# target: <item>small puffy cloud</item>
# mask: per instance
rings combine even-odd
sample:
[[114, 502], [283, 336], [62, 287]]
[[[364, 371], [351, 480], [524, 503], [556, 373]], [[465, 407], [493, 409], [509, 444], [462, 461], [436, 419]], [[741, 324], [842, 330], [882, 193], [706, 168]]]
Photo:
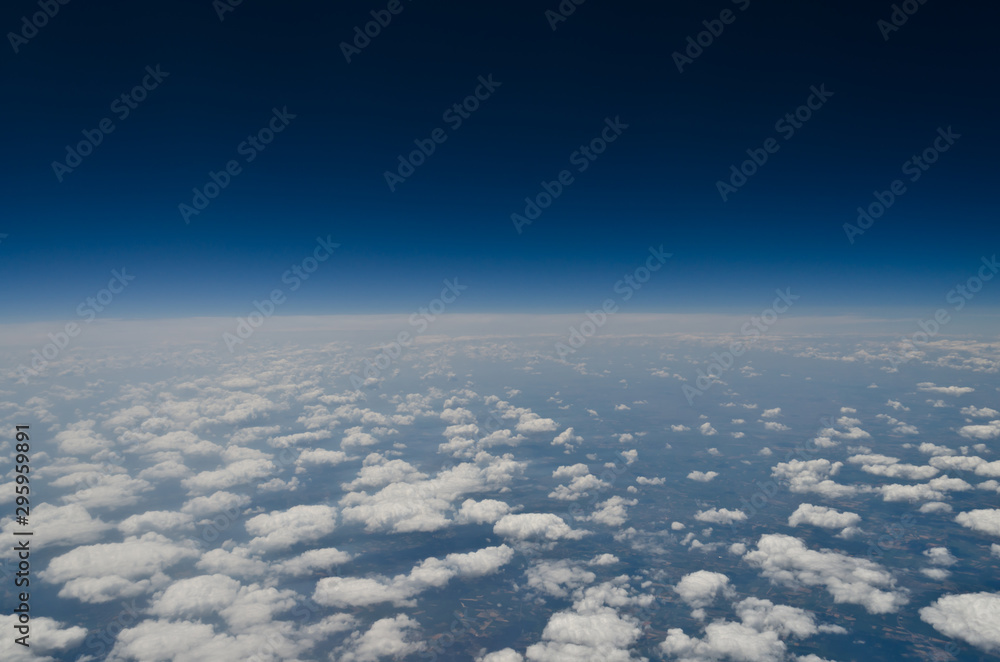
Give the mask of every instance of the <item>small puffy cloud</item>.
[[1000, 649], [1000, 594], [981, 592], [977, 593], [945, 595], [919, 611], [921, 619], [946, 636], [958, 638], [987, 652], [994, 652]]
[[988, 418], [995, 417], [1000, 417], [1000, 411], [988, 407], [980, 408], [973, 406], [969, 406], [961, 409], [960, 412], [964, 415], [972, 417]]
[[207, 496], [196, 497], [189, 500], [182, 506], [181, 512], [190, 514], [196, 518], [212, 517], [221, 513], [238, 513], [240, 509], [250, 503], [250, 498], [245, 495], [239, 495], [225, 491], [220, 491]]
[[573, 427], [569, 427], [561, 433], [555, 437], [551, 443], [553, 445], [559, 445], [571, 448], [583, 442], [583, 438], [575, 433]]
[[774, 418], [781, 415], [781, 407], [776, 407], [778, 408], [766, 409], [760, 414], [761, 418]]
[[270, 513], [258, 515], [248, 520], [245, 524], [246, 531], [254, 537], [248, 545], [253, 549], [264, 551], [275, 551], [289, 548], [301, 542], [313, 542], [335, 531], [337, 512], [333, 507], [321, 505], [299, 505], [284, 511], [274, 511]]
[[78, 547], [51, 560], [46, 569], [38, 574], [47, 583], [65, 583], [58, 596], [75, 598], [85, 602], [100, 603], [147, 592], [155, 587], [151, 579], [164, 580], [163, 570], [186, 560], [197, 558], [200, 554], [191, 541], [176, 543], [158, 533], [150, 532], [140, 537], [129, 537], [119, 543], [108, 543]]
[[563, 479], [584, 476], [590, 473], [589, 468], [586, 464], [578, 463], [579, 464], [561, 466], [554, 470], [551, 476], [556, 479]]
[[587, 562], [587, 565], [594, 566], [603, 566], [616, 564], [620, 562], [618, 557], [609, 553], [603, 553], [593, 558]]
[[523, 662], [524, 660], [523, 656], [510, 648], [506, 648], [499, 651], [492, 652], [475, 659], [475, 662]]
[[959, 429], [959, 434], [970, 439], [975, 439], [988, 440], [1000, 437], [1000, 419], [990, 421], [988, 424], [974, 425], [970, 425], [964, 426]]
[[701, 482], [708, 482], [719, 476], [718, 472], [712, 471], [704, 472], [695, 470], [688, 473], [686, 477], [690, 480]]
[[554, 432], [558, 427], [557, 423], [551, 418], [543, 418], [533, 413], [528, 412], [521, 415], [520, 419], [515, 428], [518, 433], [526, 433]]
[[478, 501], [471, 499], [467, 499], [462, 504], [456, 518], [456, 522], [463, 524], [492, 524], [510, 512], [510, 506], [503, 501], [488, 499]]
[[1000, 536], [1000, 509], [979, 509], [960, 513], [955, 518], [956, 522], [967, 528], [992, 535]]
[[416, 639], [413, 632], [419, 629], [419, 624], [407, 615], [399, 614], [392, 618], [385, 618], [378, 620], [364, 633], [354, 632], [338, 650], [337, 659], [341, 662], [376, 662], [388, 658], [399, 660], [427, 649], [427, 644]]
[[188, 513], [168, 511], [149, 511], [144, 513], [130, 516], [118, 524], [118, 528], [123, 534], [132, 536], [151, 531], [161, 531], [161, 532], [192, 529], [194, 525], [192, 516]]
[[775, 421], [769, 421], [763, 423], [766, 430], [773, 431], [786, 431], [790, 429], [790, 427]]
[[309, 550], [300, 555], [284, 561], [276, 566], [280, 573], [296, 576], [307, 575], [316, 571], [327, 570], [333, 566], [349, 562], [353, 557], [348, 553], [332, 548]]
[[788, 519], [789, 526], [795, 527], [802, 523], [822, 528], [837, 529], [842, 529], [841, 535], [846, 536], [858, 530], [856, 526], [861, 520], [861, 516], [855, 513], [838, 511], [831, 508], [804, 503], [799, 506]]
[[620, 496], [613, 496], [605, 501], [597, 504], [594, 513], [590, 516], [583, 519], [609, 526], [621, 526], [627, 519], [627, 507], [636, 505], [638, 501], [634, 499], [628, 500]]
[[537, 538], [541, 538], [549, 540], [568, 539], [579, 539], [588, 533], [582, 530], [573, 530], [560, 516], [549, 513], [523, 513], [521, 514], [509, 514], [500, 519], [494, 526], [494, 533], [507, 538], [522, 540]]
[[935, 565], [950, 566], [956, 563], [957, 560], [946, 547], [932, 547], [923, 552], [924, 556], [928, 557], [930, 563]]
[[564, 559], [557, 561], [542, 561], [529, 568], [526, 573], [528, 586], [553, 597], [567, 597], [573, 590], [594, 582], [597, 576], [593, 573]]
[[699, 521], [718, 524], [732, 524], [733, 522], [744, 521], [747, 519], [747, 515], [741, 510], [732, 510], [721, 508], [715, 508], [708, 510], [700, 511], [695, 514], [695, 519]]
[[975, 389], [971, 387], [948, 386], [944, 387], [940, 386], [936, 386], [933, 382], [922, 382], [917, 384], [917, 388], [922, 391], [956, 396], [973, 392]]
[[452, 553], [442, 559], [431, 557], [414, 566], [408, 574], [398, 575], [392, 578], [380, 577], [325, 577], [317, 582], [313, 598], [319, 604], [335, 607], [358, 607], [390, 602], [398, 606], [412, 605], [414, 597], [427, 589], [443, 587], [455, 577], [479, 577], [494, 573], [513, 558], [514, 550], [506, 545], [481, 549], [468, 553]]
[[750, 565], [759, 568], [762, 574], [773, 582], [792, 586], [799, 585], [824, 587], [837, 603], [860, 604], [871, 614], [893, 613], [908, 602], [906, 590], [896, 588], [895, 578], [883, 567], [869, 560], [855, 558], [830, 550], [815, 551], [807, 548], [804, 542], [794, 537], [780, 534], [765, 534], [759, 539], [756, 550], [748, 552], [743, 558]]
[[[41, 503], [32, 509], [33, 542], [41, 548], [75, 546], [91, 543], [100, 539], [114, 527], [98, 518], [93, 518], [83, 505], [75, 504], [60, 506], [45, 503]], [[11, 540], [13, 532], [21, 529], [15, 525], [15, 520], [10, 517], [0, 529], [0, 536], [5, 540]], [[0, 558], [16, 558], [16, 554], [10, 545], [4, 544], [0, 552]], [[0, 487], [9, 489], [9, 495], [15, 492], [13, 486], [2, 485]]]
[[682, 432], [690, 430], [689, 427], [682, 424], [678, 424], [674, 425], [671, 425], [671, 430], [674, 432]]
[[735, 592], [731, 585], [727, 576], [720, 573], [701, 570], [684, 576], [673, 589], [684, 602], [694, 609], [701, 609], [711, 605], [719, 595], [729, 598], [735, 597]]
[[700, 433], [705, 436], [709, 436], [716, 435], [717, 431], [709, 422], [705, 422], [698, 428]]
[[772, 470], [772, 476], [787, 483], [791, 492], [796, 493], [814, 493], [829, 497], [837, 498], [855, 495], [859, 491], [857, 487], [839, 484], [833, 481], [830, 477], [837, 475], [843, 466], [842, 462], [831, 462], [825, 458], [815, 460], [792, 460], [788, 462], [778, 463]]
[[30, 625], [31, 629], [28, 648], [15, 642], [15, 638], [21, 636], [15, 628], [19, 623], [18, 614], [1, 614], [0, 619], [0, 629], [5, 634], [0, 640], [0, 658], [7, 662], [55, 662], [56, 658], [52, 654], [60, 655], [58, 659], [68, 659], [61, 654], [82, 645], [87, 635], [87, 629], [79, 626], [66, 627], [63, 623], [50, 618], [32, 615]]

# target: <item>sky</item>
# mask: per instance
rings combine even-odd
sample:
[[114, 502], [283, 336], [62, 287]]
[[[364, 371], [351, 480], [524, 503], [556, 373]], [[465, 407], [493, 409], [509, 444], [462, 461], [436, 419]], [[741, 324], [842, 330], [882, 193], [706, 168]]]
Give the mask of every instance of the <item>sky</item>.
[[[38, 3], [16, 0], [0, 9], [7, 45], [3, 54], [5, 211], [0, 225], [0, 273], [5, 322], [37, 322], [75, 318], [80, 304], [106, 286], [115, 269], [135, 277], [103, 315], [124, 319], [239, 315], [278, 287], [287, 294], [280, 315], [407, 313], [437, 297], [446, 278], [467, 286], [455, 312], [579, 313], [615, 295], [616, 283], [645, 264], [651, 247], [671, 255], [624, 306], [632, 313], [744, 312], [768, 306], [777, 287], [801, 294], [800, 310], [819, 312], [932, 312], [996, 250], [995, 162], [999, 136], [989, 83], [997, 64], [992, 45], [996, 8], [914, 1], [904, 22], [891, 3], [673, 2], [521, 2], [453, 4], [372, 2], [306, 3], [69, 3], [31, 27]], [[314, 254], [318, 237], [339, 247], [293, 290], [285, 274]], [[1000, 288], [983, 287], [969, 307], [990, 312], [1000, 301]], [[867, 228], [844, 228], [874, 203], [888, 206]], [[528, 224], [528, 203], [547, 188], [559, 194]], [[203, 209], [194, 209], [213, 172], [225, 184]], [[422, 144], [429, 153], [400, 166]], [[927, 149], [934, 164], [914, 165]], [[590, 157], [578, 151], [598, 140]], [[742, 180], [732, 166], [753, 173]]]

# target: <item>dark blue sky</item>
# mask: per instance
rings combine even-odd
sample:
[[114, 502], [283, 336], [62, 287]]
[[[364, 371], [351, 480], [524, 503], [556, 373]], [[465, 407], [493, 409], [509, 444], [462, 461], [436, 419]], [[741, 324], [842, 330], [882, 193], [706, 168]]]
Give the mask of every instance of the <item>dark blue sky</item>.
[[[3, 52], [5, 214], [0, 222], [0, 277], [7, 321], [72, 318], [77, 305], [105, 285], [113, 268], [127, 268], [136, 279], [114, 303], [113, 316], [245, 315], [249, 302], [280, 286], [282, 272], [311, 254], [318, 234], [342, 245], [282, 307], [281, 314], [407, 312], [436, 297], [446, 276], [469, 284], [460, 311], [574, 312], [601, 304], [619, 278], [643, 263], [649, 246], [663, 245], [674, 257], [628, 304], [630, 312], [754, 309], [770, 303], [774, 288], [790, 286], [809, 307], [860, 310], [939, 306], [955, 283], [964, 282], [997, 247], [995, 31], [1000, 12], [992, 5], [927, 1], [886, 41], [876, 23], [893, 13], [889, 2], [585, 2], [553, 31], [545, 15], [558, 1], [490, 3], [400, 2], [401, 11], [348, 64], [340, 46], [389, 2], [243, 2], [220, 20], [211, 1], [68, 3], [14, 51], [9, 34]], [[554, 203], [519, 235], [510, 218], [566, 168], [575, 178]], [[231, 160], [239, 161], [239, 175], [187, 225], [177, 209]], [[439, 127], [446, 140], [393, 193], [383, 174]], [[898, 178], [907, 188], [878, 221], [850, 243], [843, 227]], [[779, 149], [725, 202], [715, 184], [771, 137]], [[107, 117], [115, 127], [72, 172], [53, 173], [53, 164]], [[629, 126], [582, 173], [572, 155], [616, 117]], [[903, 163], [933, 145], [940, 126], [962, 136], [913, 183]], [[490, 75], [500, 84], [460, 124], [442, 115]], [[832, 93], [793, 134], [775, 126], [822, 85]], [[262, 151], [240, 145], [285, 107], [296, 116]], [[725, 29], [680, 73], [672, 56], [707, 27]], [[40, 11], [37, 2], [15, 0], [0, 11], [4, 32], [22, 32], [22, 18]], [[120, 96], [143, 82], [157, 65], [168, 74], [125, 116]], [[976, 296], [977, 308], [1000, 303], [1000, 283]], [[713, 23], [727, 9], [730, 24]]]

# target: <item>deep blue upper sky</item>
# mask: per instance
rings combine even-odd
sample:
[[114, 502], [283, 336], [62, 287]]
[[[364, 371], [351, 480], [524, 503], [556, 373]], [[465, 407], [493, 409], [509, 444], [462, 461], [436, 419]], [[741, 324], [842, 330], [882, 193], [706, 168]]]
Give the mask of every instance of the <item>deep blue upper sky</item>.
[[[312, 252], [316, 235], [329, 236], [342, 247], [281, 309], [282, 314], [410, 311], [436, 297], [446, 276], [469, 285], [461, 311], [577, 311], [598, 306], [621, 277], [644, 262], [648, 246], [662, 244], [674, 257], [629, 304], [629, 312], [760, 308], [770, 303], [774, 288], [790, 286], [811, 306], [844, 309], [939, 306], [950, 288], [974, 275], [982, 256], [997, 252], [996, 158], [995, 29], [1000, 13], [993, 5], [928, 1], [885, 41], [876, 23], [891, 16], [891, 3], [709, 2], [585, 2], [553, 32], [544, 12], [558, 8], [558, 1], [486, 3], [409, 2], [349, 64], [339, 46], [388, 2], [243, 2], [221, 20], [210, 0], [177, 3], [68, 3], [14, 53], [9, 34], [3, 55], [5, 212], [0, 223], [0, 270], [6, 320], [70, 319], [78, 303], [104, 286], [112, 269], [126, 267], [137, 279], [115, 303], [113, 316], [238, 315], [280, 283], [282, 272]], [[842, 228], [896, 179], [907, 179], [901, 168], [949, 126], [961, 137], [852, 245]], [[520, 235], [510, 218], [563, 169], [574, 170], [574, 183]], [[440, 126], [448, 139], [392, 193], [382, 174]], [[185, 225], [178, 208], [233, 158], [243, 169], [207, 208]], [[715, 184], [771, 137], [778, 151], [725, 203]], [[60, 184], [51, 166], [107, 116], [116, 128]], [[681, 74], [671, 57], [726, 8], [736, 17]], [[569, 161], [574, 150], [599, 135], [608, 116], [629, 126], [584, 173]], [[266, 125], [276, 106], [298, 116], [251, 163], [237, 145]], [[490, 75], [502, 84], [455, 130], [441, 115]], [[807, 101], [813, 85], [834, 93], [788, 140], [774, 123]], [[158, 66], [169, 75], [123, 119], [111, 104]], [[15, 0], [0, 11], [3, 32], [22, 31], [22, 17], [40, 11], [35, 1]], [[976, 307], [1000, 303], [1000, 281], [976, 296]]]

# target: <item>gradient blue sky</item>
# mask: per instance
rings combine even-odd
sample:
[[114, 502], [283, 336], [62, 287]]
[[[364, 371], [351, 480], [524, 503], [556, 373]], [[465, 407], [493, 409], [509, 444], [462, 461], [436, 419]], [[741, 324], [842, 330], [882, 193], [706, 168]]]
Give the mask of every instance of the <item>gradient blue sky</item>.
[[[886, 41], [875, 24], [892, 13], [890, 2], [821, 4], [752, 0], [745, 12], [732, 2], [586, 2], [553, 32], [543, 13], [558, 2], [411, 3], [349, 64], [338, 47], [385, 2], [242, 3], [220, 21], [210, 2], [69, 4], [17, 52], [4, 45], [5, 214], [0, 222], [0, 277], [6, 322], [72, 318], [77, 304], [104, 286], [112, 269], [125, 267], [137, 278], [109, 312], [116, 317], [235, 316], [279, 284], [282, 272], [311, 253], [316, 235], [331, 236], [342, 248], [280, 308], [283, 315], [411, 311], [436, 296], [446, 276], [470, 285], [457, 311], [575, 312], [598, 306], [622, 276], [641, 264], [650, 245], [662, 245], [675, 256], [628, 305], [629, 312], [730, 311], [765, 307], [777, 286], [801, 293], [803, 308], [838, 310], [934, 309], [997, 248], [996, 155], [1000, 144], [994, 99], [996, 7], [927, 2]], [[516, 233], [509, 216], [565, 167], [576, 147], [596, 136], [606, 117], [620, 116], [630, 127], [534, 224]], [[236, 155], [237, 145], [284, 105], [298, 118], [188, 226], [177, 207]], [[963, 137], [852, 246], [842, 227], [897, 177], [903, 162], [932, 143], [938, 127], [950, 126]], [[393, 194], [382, 177], [400, 154], [444, 124], [441, 113], [473, 91], [478, 76], [490, 74], [503, 85]], [[714, 184], [771, 136], [782, 148], [726, 203]], [[60, 184], [50, 165], [106, 116], [117, 128]], [[681, 74], [670, 56], [728, 7], [737, 19]], [[774, 122], [806, 101], [810, 86], [823, 84], [835, 95], [787, 142], [775, 131]], [[108, 106], [158, 64], [171, 75], [123, 121]], [[0, 9], [3, 31], [19, 30], [22, 16], [39, 11], [35, 3], [17, 0]], [[1000, 304], [1000, 282], [975, 297], [980, 311]]]

